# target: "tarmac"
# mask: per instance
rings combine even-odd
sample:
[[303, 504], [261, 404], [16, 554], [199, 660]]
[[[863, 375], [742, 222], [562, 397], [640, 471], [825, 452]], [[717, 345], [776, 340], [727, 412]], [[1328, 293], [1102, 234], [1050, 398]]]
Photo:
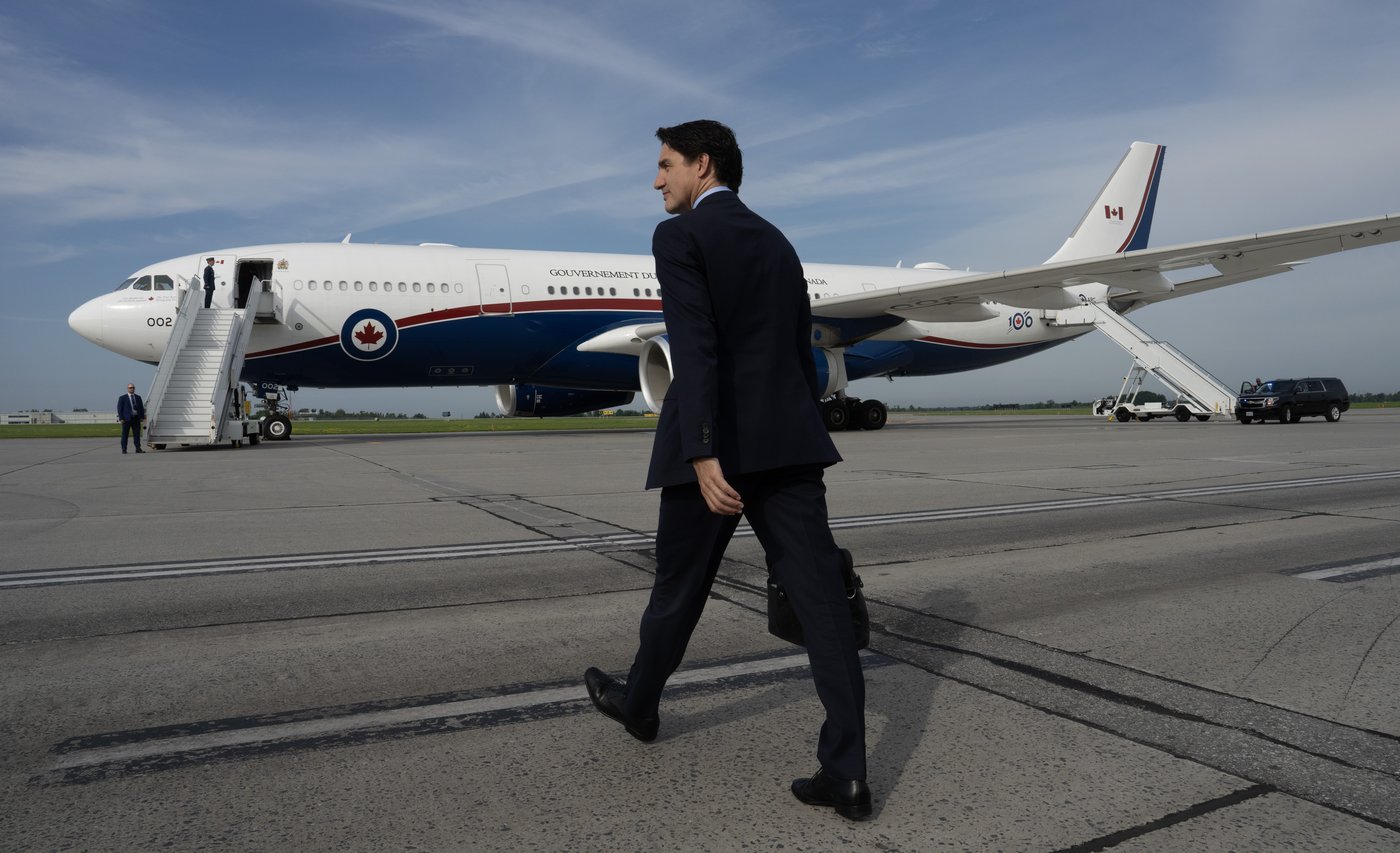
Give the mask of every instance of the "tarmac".
[[836, 434], [845, 462], [826, 474], [835, 537], [855, 554], [875, 625], [865, 661], [873, 820], [857, 824], [794, 800], [789, 781], [811, 774], [821, 713], [801, 650], [765, 633], [762, 549], [741, 527], [683, 665], [662, 701], [660, 738], [642, 745], [590, 707], [580, 677], [590, 664], [625, 675], [650, 585], [657, 495], [643, 491], [649, 432], [303, 437], [249, 448], [186, 448], [121, 456], [115, 439], [0, 441], [0, 725], [0, 850], [714, 850], [1031, 851], [1400, 850], [1400, 426], [1400, 411], [1369, 410], [1293, 424], [1112, 423], [1088, 417], [893, 417], [885, 431]]

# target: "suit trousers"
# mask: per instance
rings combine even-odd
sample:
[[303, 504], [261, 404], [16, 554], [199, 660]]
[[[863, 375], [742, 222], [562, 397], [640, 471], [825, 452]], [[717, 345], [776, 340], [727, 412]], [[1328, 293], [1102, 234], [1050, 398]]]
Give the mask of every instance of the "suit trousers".
[[[765, 550], [778, 581], [784, 585], [804, 629], [814, 685], [827, 715], [818, 740], [817, 759], [828, 774], [847, 780], [866, 778], [864, 710], [864, 680], [844, 584], [842, 562], [828, 525], [822, 466], [802, 466], [727, 478], [744, 501], [744, 514]], [[656, 552], [657, 568], [651, 598], [641, 620], [639, 649], [627, 679], [626, 713], [638, 717], [656, 717], [664, 684], [679, 666], [709, 596], [719, 565], [740, 518], [711, 513], [695, 483], [662, 488]]]
[[142, 423], [139, 417], [135, 417], [126, 421], [122, 421], [121, 426], [121, 435], [120, 444], [123, 451], [127, 449], [129, 435], [133, 437], [135, 446], [138, 451], [141, 447], [141, 439]]

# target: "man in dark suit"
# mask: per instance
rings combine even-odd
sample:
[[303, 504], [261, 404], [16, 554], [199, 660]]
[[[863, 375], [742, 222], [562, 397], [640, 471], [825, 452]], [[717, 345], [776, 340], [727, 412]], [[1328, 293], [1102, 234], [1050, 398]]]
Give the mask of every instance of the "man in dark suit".
[[210, 308], [215, 288], [215, 277], [214, 266], [215, 258], [209, 257], [203, 272], [204, 308]]
[[804, 627], [815, 687], [827, 713], [816, 750], [821, 769], [812, 777], [793, 781], [792, 793], [805, 803], [830, 807], [856, 821], [871, 815], [871, 796], [865, 780], [864, 681], [844, 585], [842, 562], [828, 525], [822, 469], [841, 460], [819, 414], [807, 288], [800, 260], [782, 233], [738, 200], [743, 161], [732, 131], [717, 122], [702, 120], [658, 130], [661, 148], [656, 181], [668, 213], [681, 214], [657, 225], [652, 242], [674, 374], [658, 423], [646, 486], [662, 488], [656, 547], [657, 567], [651, 598], [641, 620], [639, 648], [625, 683], [591, 667], [584, 678], [594, 705], [641, 741], [653, 741], [659, 728], [659, 700], [666, 681], [679, 667], [741, 513], [748, 518]]
[[134, 438], [135, 453], [143, 453], [141, 446], [141, 437], [142, 423], [145, 418], [144, 404], [140, 395], [136, 394], [134, 384], [128, 384], [127, 393], [119, 397], [117, 409], [118, 417], [122, 427], [120, 444], [123, 454], [127, 453], [128, 439], [129, 432]]

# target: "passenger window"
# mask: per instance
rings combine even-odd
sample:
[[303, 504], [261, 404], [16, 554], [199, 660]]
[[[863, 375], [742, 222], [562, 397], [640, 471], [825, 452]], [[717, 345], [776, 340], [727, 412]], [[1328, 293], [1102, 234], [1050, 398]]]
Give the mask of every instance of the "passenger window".
[[151, 291], [151, 276], [143, 276], [134, 284], [134, 289], [140, 291]]
[[421, 284], [415, 281], [412, 285], [412, 290], [416, 293], [421, 292]]
[[435, 284], [430, 282], [426, 284], [426, 288], [427, 292], [431, 293], [435, 292]]
[[156, 275], [154, 278], [154, 289], [157, 291], [174, 291], [174, 281], [170, 276], [164, 275]]
[[362, 281], [355, 281], [353, 284], [353, 288], [356, 292], [360, 292], [362, 289]]

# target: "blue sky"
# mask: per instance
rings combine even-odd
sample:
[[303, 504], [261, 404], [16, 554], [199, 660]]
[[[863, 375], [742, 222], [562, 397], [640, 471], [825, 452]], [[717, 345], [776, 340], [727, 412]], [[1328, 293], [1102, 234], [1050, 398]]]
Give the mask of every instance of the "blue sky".
[[[106, 408], [129, 379], [145, 388], [154, 370], [83, 341], [65, 325], [69, 311], [149, 262], [224, 247], [283, 241], [448, 242], [466, 246], [644, 253], [663, 209], [654, 190], [655, 127], [706, 116], [733, 126], [746, 153], [745, 200], [787, 233], [805, 261], [888, 265], [932, 261], [984, 271], [1038, 263], [1056, 250], [1130, 142], [1141, 139], [1169, 147], [1151, 242], [1156, 246], [1400, 211], [1400, 4], [1344, 0], [1232, 2], [708, 2], [703, 4], [329, 0], [203, 4], [133, 0], [20, 1], [0, 7], [0, 239], [9, 271], [0, 308], [0, 410]], [[1339, 375], [1356, 391], [1400, 390], [1400, 246], [1322, 258], [1294, 273], [1153, 307], [1133, 317], [1232, 385], [1254, 375]], [[1116, 391], [1130, 359], [1100, 335], [1007, 365], [949, 377], [856, 383], [853, 394], [932, 405], [1093, 397]], [[301, 390], [296, 405], [472, 414], [492, 407], [490, 391], [466, 389]]]

